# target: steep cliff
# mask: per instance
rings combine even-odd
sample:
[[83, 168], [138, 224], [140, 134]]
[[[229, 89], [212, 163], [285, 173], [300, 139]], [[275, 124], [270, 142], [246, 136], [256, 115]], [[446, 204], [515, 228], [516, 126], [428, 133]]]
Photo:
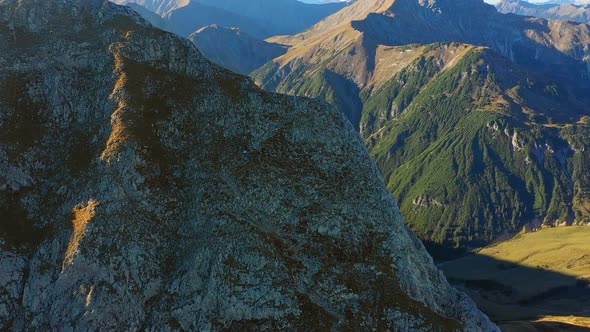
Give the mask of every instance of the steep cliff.
[[25, 330], [371, 330], [498, 331], [467, 297], [451, 288], [415, 236], [408, 230], [367, 151], [344, 117], [334, 110], [310, 100], [282, 96], [261, 91], [249, 80], [209, 63], [188, 42], [151, 27], [131, 10], [100, 0], [0, 0], [0, 144], [0, 329]]

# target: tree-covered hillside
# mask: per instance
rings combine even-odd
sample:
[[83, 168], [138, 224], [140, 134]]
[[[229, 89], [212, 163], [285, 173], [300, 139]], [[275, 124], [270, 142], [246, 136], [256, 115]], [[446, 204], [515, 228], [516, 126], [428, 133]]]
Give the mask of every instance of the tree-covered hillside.
[[[358, 87], [351, 79], [327, 69], [288, 73], [278, 84], [266, 79], [268, 85], [277, 84], [280, 90], [299, 95], [317, 96], [338, 106], [358, 128], [384, 175], [411, 227], [427, 243], [464, 248], [483, 245], [504, 233], [514, 233], [526, 225], [534, 226], [590, 222], [590, 159], [589, 155], [590, 135], [587, 107], [574, 88], [515, 64], [488, 48], [461, 44], [436, 43], [431, 45], [411, 45], [392, 47], [390, 53], [413, 54], [408, 64], [382, 83]], [[255, 77], [276, 77], [277, 67], [270, 64], [255, 73]], [[314, 73], [305, 79], [296, 78], [310, 72]]]
[[[362, 125], [372, 154], [379, 164], [412, 227], [422, 238], [439, 243], [452, 243], [458, 246], [484, 244], [503, 232], [516, 232], [527, 222], [534, 225], [589, 222], [588, 199], [590, 184], [588, 180], [588, 151], [590, 128], [582, 123], [578, 111], [567, 100], [557, 85], [516, 69], [509, 62], [488, 50], [473, 48], [453, 68], [438, 68], [435, 57], [422, 57], [366, 100]], [[398, 110], [402, 115], [384, 121], [388, 109]]]

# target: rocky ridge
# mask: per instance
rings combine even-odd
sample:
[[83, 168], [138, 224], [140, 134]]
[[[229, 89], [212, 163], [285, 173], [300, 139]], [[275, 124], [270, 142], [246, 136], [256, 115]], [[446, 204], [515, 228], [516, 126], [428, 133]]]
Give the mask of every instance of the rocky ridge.
[[571, 79], [588, 84], [590, 74], [588, 64], [590, 60], [590, 27], [586, 24], [501, 14], [492, 6], [477, 0], [463, 0], [459, 1], [445, 0], [428, 1], [416, 0], [361, 0], [328, 17], [306, 31], [293, 36], [279, 36], [268, 40], [291, 46], [289, 52], [273, 61], [281, 67], [283, 76], [290, 71], [296, 73], [298, 65], [310, 66], [329, 60], [343, 60], [344, 49], [351, 51], [347, 57], [356, 63], [346, 75], [362, 86], [366, 85], [376, 65], [375, 50], [379, 45], [390, 46], [456, 42], [489, 47], [517, 64], [525, 66], [534, 71], [542, 70], [565, 80]]
[[415, 236], [408, 229], [360, 139], [342, 115], [319, 102], [267, 93], [245, 78], [211, 64], [189, 42], [150, 26], [132, 10], [100, 0], [0, 0], [0, 59], [0, 213], [0, 250], [0, 330], [201, 330], [300, 329], [366, 330], [370, 329], [499, 331], [466, 296], [451, 288]]

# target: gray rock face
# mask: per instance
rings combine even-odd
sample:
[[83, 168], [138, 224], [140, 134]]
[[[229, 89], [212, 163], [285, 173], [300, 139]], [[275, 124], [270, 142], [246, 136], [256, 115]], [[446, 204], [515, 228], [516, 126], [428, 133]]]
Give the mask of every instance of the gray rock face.
[[409, 232], [379, 174], [357, 135], [339, 113], [316, 102], [262, 92], [250, 80], [217, 67], [203, 58], [189, 42], [151, 27], [129, 9], [99, 0], [1, 0], [0, 9], [0, 143], [0, 329], [25, 330], [275, 330], [445, 330], [498, 331], [468, 298], [450, 287], [414, 235]]

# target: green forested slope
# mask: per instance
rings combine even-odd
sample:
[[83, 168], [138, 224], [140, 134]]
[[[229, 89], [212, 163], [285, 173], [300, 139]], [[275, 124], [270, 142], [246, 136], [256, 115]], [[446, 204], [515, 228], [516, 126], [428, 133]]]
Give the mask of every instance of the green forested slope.
[[[478, 245], [489, 241], [504, 231], [515, 232], [526, 223], [588, 222], [588, 153], [584, 148], [588, 143], [590, 131], [587, 126], [575, 123], [574, 110], [562, 111], [560, 107], [570, 107], [551, 82], [537, 81], [532, 77], [513, 69], [508, 62], [487, 50], [473, 50], [451, 69], [445, 70], [422, 86], [416, 86], [415, 81], [425, 81], [420, 73], [408, 80], [393, 79], [394, 85], [384, 87], [387, 92], [395, 91], [393, 101], [400, 110], [410, 103], [402, 115], [380, 126], [380, 131], [369, 138], [371, 153], [378, 162], [413, 229], [424, 239], [440, 243], [450, 242], [456, 245]], [[364, 115], [369, 123], [376, 110], [384, 109], [383, 105], [374, 107], [374, 98], [384, 99], [378, 93], [367, 100]], [[429, 74], [433, 71], [432, 59], [421, 59], [410, 71]], [[533, 110], [525, 108], [529, 99], [534, 103], [544, 103]]]
[[[474, 47], [452, 59], [443, 59], [437, 50], [453, 46], [439, 42], [423, 49], [423, 54], [380, 86], [353, 90], [350, 81], [327, 70], [315, 70], [312, 78], [297, 80], [298, 75], [291, 73], [281, 83], [281, 89], [300, 95], [317, 96], [338, 105], [359, 128], [411, 227], [423, 240], [448, 247], [464, 247], [480, 246], [507, 232], [517, 232], [525, 225], [539, 226], [543, 224], [581, 223], [590, 222], [590, 198], [589, 159], [590, 129], [586, 118], [587, 110], [572, 90], [548, 78], [526, 71], [488, 48]], [[349, 105], [356, 97], [338, 98], [346, 93], [358, 97], [358, 108]], [[266, 67], [259, 71], [268, 73], [272, 68]]]

